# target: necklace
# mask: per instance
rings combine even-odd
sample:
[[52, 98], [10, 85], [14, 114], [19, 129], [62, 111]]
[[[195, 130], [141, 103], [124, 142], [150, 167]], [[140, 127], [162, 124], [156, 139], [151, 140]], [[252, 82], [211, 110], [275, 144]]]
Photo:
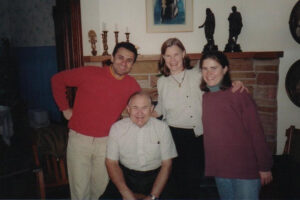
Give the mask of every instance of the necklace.
[[172, 74], [171, 76], [176, 83], [177, 83], [179, 88], [180, 88], [184, 80], [185, 76], [185, 71], [184, 69], [184, 73], [182, 78], [181, 81], [178, 81]]

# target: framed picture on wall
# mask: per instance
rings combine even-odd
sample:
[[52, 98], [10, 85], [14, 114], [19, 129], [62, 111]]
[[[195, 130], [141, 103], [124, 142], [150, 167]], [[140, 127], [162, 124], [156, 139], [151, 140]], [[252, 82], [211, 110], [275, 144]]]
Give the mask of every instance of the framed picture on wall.
[[290, 31], [294, 39], [300, 44], [300, 1], [298, 1], [294, 7], [291, 13], [289, 23]]
[[193, 32], [193, 0], [146, 0], [146, 14], [147, 28], [147, 32], [151, 33], [174, 32]]

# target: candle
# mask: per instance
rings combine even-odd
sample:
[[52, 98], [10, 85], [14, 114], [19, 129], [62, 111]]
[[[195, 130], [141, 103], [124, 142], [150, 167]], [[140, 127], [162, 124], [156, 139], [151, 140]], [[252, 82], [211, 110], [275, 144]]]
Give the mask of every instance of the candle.
[[127, 26], [126, 29], [126, 33], [129, 33], [129, 30]]
[[118, 31], [118, 26], [119, 25], [115, 24], [115, 31]]
[[106, 31], [106, 22], [105, 24], [103, 21], [102, 26], [103, 31]]

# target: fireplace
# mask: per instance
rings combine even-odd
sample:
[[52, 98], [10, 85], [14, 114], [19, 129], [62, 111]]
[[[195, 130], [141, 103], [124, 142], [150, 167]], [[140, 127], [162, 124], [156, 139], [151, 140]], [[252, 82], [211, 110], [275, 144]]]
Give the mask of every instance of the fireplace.
[[[241, 52], [237, 53], [227, 53], [230, 62], [231, 72], [231, 76], [233, 80], [241, 80], [246, 86], [248, 88], [256, 103], [258, 108], [258, 112], [262, 123], [268, 144], [274, 153], [276, 153], [277, 127], [277, 101], [278, 79], [279, 59], [283, 56], [283, 52]], [[143, 89], [144, 90], [150, 93], [155, 101], [157, 98], [156, 82], [159, 74], [157, 64], [159, 59], [159, 55], [139, 55], [137, 60], [130, 74], [135, 78]], [[91, 65], [102, 66], [102, 62], [110, 58], [110, 56], [84, 56], [85, 65]], [[198, 68], [197, 63], [201, 57], [201, 53], [196, 53], [192, 54], [188, 54], [191, 59], [191, 64]]]

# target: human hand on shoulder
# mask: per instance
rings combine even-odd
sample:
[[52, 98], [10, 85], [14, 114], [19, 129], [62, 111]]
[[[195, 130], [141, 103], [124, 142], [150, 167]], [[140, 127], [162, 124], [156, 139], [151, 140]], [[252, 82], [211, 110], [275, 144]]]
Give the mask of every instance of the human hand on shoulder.
[[63, 112], [63, 116], [64, 116], [66, 120], [70, 120], [70, 119], [72, 116], [73, 110], [70, 108], [67, 109], [62, 111]]
[[262, 186], [268, 184], [273, 180], [272, 173], [271, 171], [259, 171], [261, 182], [261, 184]]
[[239, 92], [243, 92], [244, 90], [248, 92], [249, 94], [249, 91], [247, 87], [246, 88], [244, 84], [242, 83], [244, 82], [238, 81], [234, 81], [232, 84], [233, 88], [232, 89], [233, 94], [234, 93], [239, 90], [241, 91]]
[[151, 114], [152, 117], [156, 118], [160, 117], [160, 116], [154, 109]]

